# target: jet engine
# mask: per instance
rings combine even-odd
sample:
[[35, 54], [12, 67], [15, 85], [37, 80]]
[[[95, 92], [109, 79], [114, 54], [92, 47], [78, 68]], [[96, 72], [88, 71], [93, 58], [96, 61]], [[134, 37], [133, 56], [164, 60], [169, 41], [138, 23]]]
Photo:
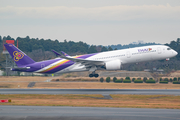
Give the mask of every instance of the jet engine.
[[113, 61], [109, 61], [105, 63], [105, 66], [106, 70], [119, 70], [121, 67], [121, 61], [119, 60], [111, 60]]

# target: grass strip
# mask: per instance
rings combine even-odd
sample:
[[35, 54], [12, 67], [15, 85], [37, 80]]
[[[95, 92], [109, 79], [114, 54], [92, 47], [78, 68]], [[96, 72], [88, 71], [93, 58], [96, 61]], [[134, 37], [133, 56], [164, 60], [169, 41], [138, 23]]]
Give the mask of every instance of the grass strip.
[[130, 95], [114, 94], [110, 96], [114, 99], [97, 99], [99, 98], [103, 98], [103, 96], [101, 95], [81, 95], [77, 94], [77, 95], [72, 94], [60, 95], [54, 95], [34, 94], [15, 94], [17, 95], [11, 94], [13, 95], [5, 94], [0, 94], [0, 99], [10, 99], [13, 101], [10, 103], [0, 103], [0, 105], [17, 105], [36, 106], [67, 106], [96, 107], [114, 107], [133, 108], [154, 108], [173, 109], [180, 109], [180, 96], [168, 95]]

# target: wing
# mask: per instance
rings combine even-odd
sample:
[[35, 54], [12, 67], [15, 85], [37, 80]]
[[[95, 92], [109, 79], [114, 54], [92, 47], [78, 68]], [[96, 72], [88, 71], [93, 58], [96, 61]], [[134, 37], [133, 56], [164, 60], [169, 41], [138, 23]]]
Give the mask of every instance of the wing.
[[65, 53], [63, 52], [59, 53], [53, 50], [52, 50], [54, 53], [62, 58], [70, 60], [75, 62], [80, 63], [87, 66], [93, 66], [104, 65], [104, 61], [90, 60], [78, 58], [76, 58], [69, 56], [65, 56]]

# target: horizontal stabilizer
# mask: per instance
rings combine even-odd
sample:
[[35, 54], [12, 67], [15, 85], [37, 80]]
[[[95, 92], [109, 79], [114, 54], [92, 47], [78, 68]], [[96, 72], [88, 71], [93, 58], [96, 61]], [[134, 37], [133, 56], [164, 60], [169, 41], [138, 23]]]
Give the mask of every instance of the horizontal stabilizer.
[[18, 71], [30, 69], [30, 67], [25, 67], [21, 68], [11, 68], [12, 71]]

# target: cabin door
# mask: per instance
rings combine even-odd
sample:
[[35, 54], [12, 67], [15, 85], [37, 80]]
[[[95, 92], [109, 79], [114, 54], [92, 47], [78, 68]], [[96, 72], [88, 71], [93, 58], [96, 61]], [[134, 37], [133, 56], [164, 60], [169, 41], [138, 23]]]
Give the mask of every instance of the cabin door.
[[160, 47], [158, 47], [157, 50], [158, 54], [161, 54], [162, 52]]
[[131, 56], [130, 51], [127, 51], [126, 56], [127, 54], [127, 58], [130, 58]]

